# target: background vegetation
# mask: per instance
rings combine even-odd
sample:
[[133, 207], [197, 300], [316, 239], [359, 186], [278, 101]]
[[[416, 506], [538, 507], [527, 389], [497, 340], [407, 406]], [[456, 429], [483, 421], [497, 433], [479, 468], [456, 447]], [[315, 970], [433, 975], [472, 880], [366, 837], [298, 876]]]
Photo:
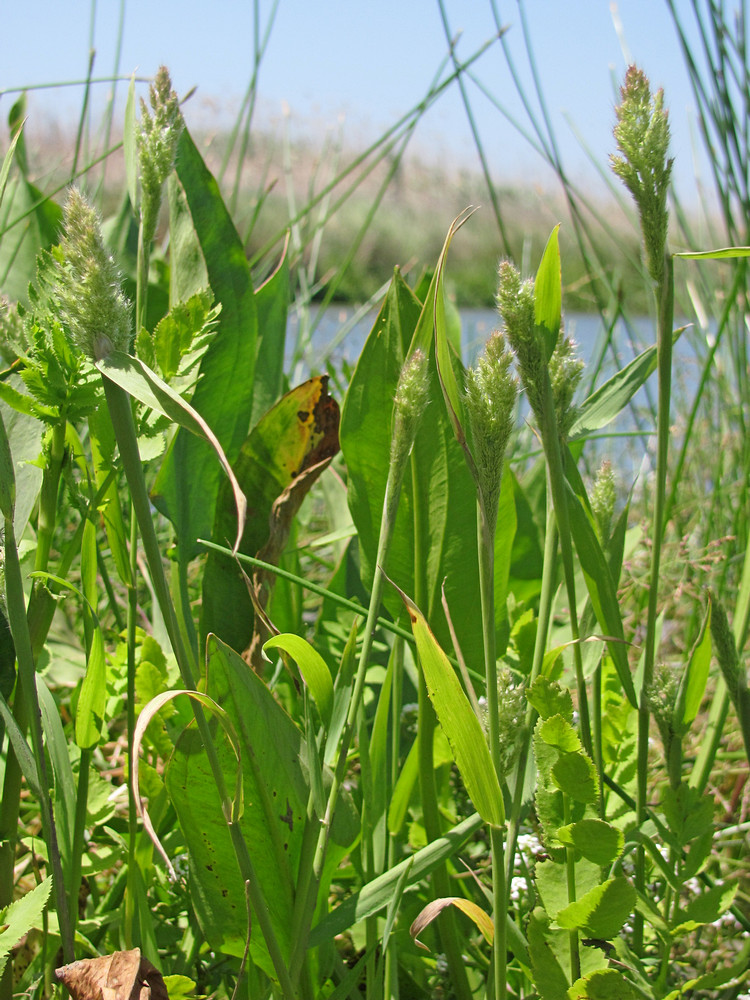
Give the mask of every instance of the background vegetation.
[[[615, 144], [619, 221], [559, 175], [567, 225], [557, 234], [560, 207], [464, 178], [453, 184], [402, 157], [424, 103], [365, 152], [281, 150], [280, 166], [257, 140], [265, 170], [251, 169], [252, 93], [232, 133], [203, 158], [200, 139], [185, 132], [167, 74], [159, 73], [148, 106], [129, 102], [121, 154], [109, 121], [91, 122], [85, 107], [72, 155], [42, 179], [35, 168], [45, 155], [25, 134], [23, 98], [13, 107], [0, 184], [0, 271], [3, 291], [0, 456], [3, 557], [0, 675], [3, 792], [0, 813], [1, 993], [50, 993], [57, 965], [137, 947], [166, 974], [168, 995], [322, 997], [371, 996], [664, 997], [741, 995], [748, 969], [747, 768], [750, 721], [744, 653], [750, 621], [746, 239], [748, 70], [743, 22], [696, 2], [709, 66], [703, 75], [687, 57], [723, 214], [709, 245], [694, 239], [692, 219], [668, 197], [669, 143], [660, 99], [636, 73], [627, 79]], [[354, 370], [311, 368], [310, 337], [327, 302], [375, 297], [381, 310]], [[500, 269], [499, 326], [474, 370], [463, 367], [457, 303], [495, 300], [498, 257], [516, 259]], [[602, 334], [584, 367], [563, 334], [562, 307], [596, 311]], [[690, 342], [697, 378], [676, 379], [671, 356], [676, 335]], [[479, 196], [495, 209], [481, 220], [457, 215]], [[296, 344], [285, 342], [290, 308], [302, 317]], [[674, 246], [708, 251], [704, 260], [672, 257]], [[457, 64], [446, 86], [457, 86], [469, 68]], [[691, 317], [691, 329], [674, 331], [674, 315]], [[612, 423], [629, 409], [635, 431]], [[602, 434], [614, 462], [601, 469]], [[652, 317], [643, 344], [636, 318]]]

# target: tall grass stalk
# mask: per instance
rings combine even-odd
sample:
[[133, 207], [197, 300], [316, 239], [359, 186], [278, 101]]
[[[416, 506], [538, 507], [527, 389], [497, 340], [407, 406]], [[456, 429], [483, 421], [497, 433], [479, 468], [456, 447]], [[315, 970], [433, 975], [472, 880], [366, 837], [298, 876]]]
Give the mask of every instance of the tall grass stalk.
[[[480, 586], [490, 752], [493, 765], [500, 782], [503, 778], [503, 767], [501, 759], [501, 735], [499, 729], [497, 660], [495, 630], [495, 601], [494, 572], [495, 530], [496, 516], [489, 515], [480, 501], [478, 505], [478, 541]], [[493, 909], [495, 929], [493, 948], [494, 996], [503, 998], [507, 991], [507, 945], [506, 918], [508, 907], [505, 848], [505, 830], [492, 824], [489, 831], [491, 852]]]
[[[295, 945], [290, 962], [291, 976], [296, 977], [302, 969], [309, 932], [317, 899], [317, 892], [323, 870], [333, 817], [347, 770], [349, 752], [358, 722], [367, 673], [381, 604], [389, 549], [393, 535], [403, 480], [411, 451], [427, 398], [426, 359], [421, 351], [416, 351], [404, 364], [396, 395], [391, 454], [385, 490], [373, 581], [358, 663], [332, 779], [318, 836], [311, 870], [303, 873], [303, 881], [297, 892], [294, 920], [296, 930]], [[369, 969], [374, 972], [374, 963]]]

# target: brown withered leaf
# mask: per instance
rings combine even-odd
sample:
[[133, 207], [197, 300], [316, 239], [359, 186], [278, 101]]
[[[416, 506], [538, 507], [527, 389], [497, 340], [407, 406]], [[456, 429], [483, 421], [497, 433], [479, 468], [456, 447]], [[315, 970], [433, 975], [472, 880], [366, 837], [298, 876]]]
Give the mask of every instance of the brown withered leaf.
[[168, 993], [161, 973], [146, 959], [141, 954], [139, 948], [126, 951], [121, 951], [97, 958], [77, 961], [55, 970], [55, 977], [66, 986], [75, 1000], [168, 1000]]

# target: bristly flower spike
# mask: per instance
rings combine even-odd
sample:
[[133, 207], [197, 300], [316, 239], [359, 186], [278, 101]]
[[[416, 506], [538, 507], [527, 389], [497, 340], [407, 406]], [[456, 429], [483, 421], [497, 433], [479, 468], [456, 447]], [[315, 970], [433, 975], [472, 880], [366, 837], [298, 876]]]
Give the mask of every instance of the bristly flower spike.
[[522, 281], [518, 271], [508, 260], [500, 263], [497, 299], [497, 305], [504, 324], [506, 338], [516, 356], [520, 377], [532, 410], [539, 420], [542, 409], [543, 388], [546, 366], [542, 345], [535, 325], [534, 296], [534, 284], [532, 280]]
[[399, 482], [405, 469], [406, 462], [415, 440], [420, 421], [428, 402], [429, 388], [429, 378], [427, 358], [420, 349], [416, 349], [404, 363], [400, 376], [394, 399], [394, 421], [390, 462]]
[[141, 210], [145, 245], [150, 244], [155, 233], [161, 202], [162, 186], [174, 166], [177, 144], [184, 125], [177, 95], [172, 89], [168, 70], [163, 65], [158, 71], [149, 92], [150, 113], [145, 101], [141, 100], [141, 118], [136, 130], [136, 140], [139, 156], [142, 197]]
[[98, 215], [78, 190], [71, 189], [64, 211], [64, 225], [51, 292], [62, 320], [67, 327], [74, 344], [92, 361], [101, 360], [113, 350], [128, 351], [131, 337], [131, 304], [122, 291], [120, 275], [113, 258], [104, 245]]
[[517, 380], [510, 370], [513, 355], [506, 349], [505, 338], [497, 331], [491, 335], [475, 368], [468, 369], [466, 377], [466, 409], [469, 419], [479, 486], [491, 528], [494, 532], [501, 486], [504, 457], [514, 420], [514, 411], [518, 390]]
[[617, 122], [613, 133], [621, 155], [611, 155], [610, 160], [613, 171], [631, 192], [639, 210], [649, 273], [654, 282], [660, 284], [663, 278], [668, 224], [667, 197], [673, 161], [667, 156], [670, 136], [667, 111], [663, 108], [664, 92], [659, 89], [652, 98], [648, 78], [636, 66], [630, 66], [627, 71], [621, 91], [621, 104], [616, 108]]

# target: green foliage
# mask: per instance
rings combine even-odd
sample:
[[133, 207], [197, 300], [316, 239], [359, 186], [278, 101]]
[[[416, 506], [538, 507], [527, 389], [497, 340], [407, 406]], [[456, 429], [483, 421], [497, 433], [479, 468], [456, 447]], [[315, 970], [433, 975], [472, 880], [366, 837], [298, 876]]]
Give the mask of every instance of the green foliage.
[[[161, 70], [138, 125], [132, 87], [126, 117], [127, 197], [107, 227], [77, 192], [62, 210], [30, 183], [20, 104], [12, 110], [13, 144], [0, 169], [2, 211], [28, 213], [24, 238], [4, 231], [0, 254], [11, 303], [3, 308], [0, 385], [0, 502], [3, 554], [0, 576], [0, 999], [37, 990], [61, 946], [66, 960], [136, 945], [165, 968], [170, 996], [337, 997], [532, 995], [544, 1000], [673, 999], [738, 988], [747, 974], [747, 949], [732, 945], [726, 921], [748, 927], [743, 829], [717, 830], [715, 792], [727, 809], [724, 752], [742, 755], [728, 712], [734, 708], [747, 749], [748, 684], [742, 661], [750, 619], [750, 560], [726, 560], [706, 608], [684, 561], [693, 537], [711, 538], [726, 521], [715, 506], [706, 525], [696, 520], [727, 478], [718, 464], [691, 512], [681, 502], [699, 409], [690, 410], [682, 455], [669, 464], [674, 263], [666, 256], [667, 124], [661, 96], [631, 69], [618, 113], [616, 170], [636, 197], [659, 308], [657, 341], [607, 378], [564, 337], [565, 229], [553, 229], [532, 280], [504, 261], [497, 294], [501, 324], [473, 369], [465, 367], [451, 277], [472, 253], [472, 282], [486, 284], [469, 215], [459, 215], [442, 243], [418, 232], [428, 272], [412, 289], [397, 268], [355, 366], [329, 372], [344, 397], [338, 448], [338, 408], [325, 373], [288, 390], [286, 328], [291, 295], [318, 295], [316, 231], [327, 224], [324, 191], [294, 220], [290, 252], [273, 242], [251, 264], [234, 210], [183, 124], [167, 72]], [[655, 490], [644, 474], [628, 499], [632, 469], [616, 461], [588, 489], [601, 457], [595, 437], [638, 400], [655, 370], [659, 375]], [[716, 391], [724, 440], [744, 489], [750, 482], [738, 404], [711, 347], [697, 393]], [[733, 288], [717, 290], [717, 345], [744, 286], [741, 269]], [[6, 960], [27, 931], [43, 939], [27, 970]], [[743, 491], [729, 503], [734, 534], [750, 553]], [[518, 382], [526, 394], [542, 455], [514, 411]], [[154, 243], [163, 181], [168, 180], [168, 239]], [[119, 274], [135, 275], [136, 335]], [[730, 370], [745, 371], [743, 323]], [[261, 191], [251, 209], [260, 233], [267, 204]], [[636, 521], [654, 501], [649, 543]], [[328, 290], [346, 286], [349, 249]], [[601, 355], [620, 352], [612, 319]], [[236, 551], [253, 570], [246, 578], [229, 558]], [[430, 951], [419, 952], [405, 931], [410, 924]], [[743, 247], [710, 254], [742, 259]]]

